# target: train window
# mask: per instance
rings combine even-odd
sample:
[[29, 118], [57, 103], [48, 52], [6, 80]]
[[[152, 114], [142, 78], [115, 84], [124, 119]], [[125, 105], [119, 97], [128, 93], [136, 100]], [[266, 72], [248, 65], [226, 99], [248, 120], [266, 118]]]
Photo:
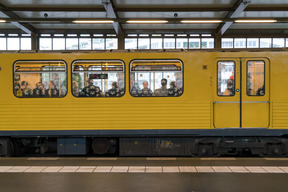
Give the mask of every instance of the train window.
[[183, 91], [183, 63], [179, 60], [133, 60], [130, 65], [130, 94], [135, 97], [139, 97], [164, 96], [164, 97], [169, 96], [173, 97], [182, 95]]
[[118, 60], [77, 60], [72, 63], [72, 94], [76, 97], [119, 97], [123, 96], [125, 91], [124, 64], [122, 61]]
[[247, 64], [247, 95], [250, 96], [261, 96], [265, 95], [265, 72], [265, 65], [264, 61], [248, 61]]
[[67, 92], [67, 76], [66, 63], [63, 61], [16, 61], [14, 64], [14, 96], [21, 98], [36, 98], [40, 97], [44, 98], [55, 97], [64, 97]]
[[218, 96], [234, 96], [235, 94], [235, 76], [234, 72], [235, 68], [235, 62], [233, 61], [219, 61], [218, 64], [217, 69], [218, 67], [217, 74], [218, 78], [217, 85], [217, 92]]

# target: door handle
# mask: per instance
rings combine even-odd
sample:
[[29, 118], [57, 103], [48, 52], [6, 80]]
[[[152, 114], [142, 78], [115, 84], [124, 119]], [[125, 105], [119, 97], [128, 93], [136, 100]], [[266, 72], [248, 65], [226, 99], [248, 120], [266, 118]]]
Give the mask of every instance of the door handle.
[[240, 103], [240, 101], [214, 101], [213, 104], [222, 103]]
[[242, 103], [270, 103], [270, 101], [242, 101]]

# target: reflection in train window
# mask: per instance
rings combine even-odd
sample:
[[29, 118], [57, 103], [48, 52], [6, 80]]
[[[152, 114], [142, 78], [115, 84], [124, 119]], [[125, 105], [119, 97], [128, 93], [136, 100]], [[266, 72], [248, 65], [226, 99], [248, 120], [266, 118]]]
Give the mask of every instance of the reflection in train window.
[[124, 95], [125, 90], [124, 67], [124, 63], [119, 60], [75, 60], [72, 65], [72, 94], [76, 97], [120, 97]]
[[183, 66], [181, 61], [177, 60], [135, 60], [131, 62], [130, 69], [130, 94], [135, 97], [139, 97], [140, 96], [144, 97], [157, 96], [171, 96], [173, 97], [182, 95], [183, 91]]
[[217, 92], [218, 96], [234, 96], [235, 94], [235, 76], [234, 72], [235, 68], [235, 62], [233, 61], [220, 61], [218, 62], [217, 71], [218, 80], [217, 83]]
[[17, 61], [14, 65], [14, 95], [21, 98], [23, 97], [27, 98], [44, 97], [64, 97], [67, 92], [67, 82], [66, 63], [63, 61]]
[[265, 71], [265, 65], [264, 61], [248, 61], [247, 64], [247, 95], [250, 96], [261, 96], [265, 95], [265, 85], [264, 81], [265, 77], [264, 73]]

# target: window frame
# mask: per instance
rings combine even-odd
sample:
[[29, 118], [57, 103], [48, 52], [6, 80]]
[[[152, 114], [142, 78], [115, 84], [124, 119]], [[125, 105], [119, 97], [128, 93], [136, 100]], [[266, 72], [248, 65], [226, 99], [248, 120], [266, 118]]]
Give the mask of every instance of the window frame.
[[[34, 99], [36, 98], [47, 99], [45, 98], [52, 99], [50, 98], [54, 99], [65, 98], [67, 95], [69, 90], [68, 87], [68, 66], [66, 62], [67, 61], [61, 60], [17, 60], [15, 61], [14, 61], [12, 69], [13, 74], [12, 89], [13, 95], [17, 98], [21, 98], [19, 99], [26, 98], [24, 99], [29, 98]], [[33, 97], [35, 96], [31, 97], [19, 97], [16, 95], [15, 94], [14, 90], [15, 74], [15, 64], [17, 64], [17, 62], [46, 62], [44, 61], [59, 62], [63, 62], [63, 64], [65, 64], [66, 83], [66, 90], [67, 88], [66, 94], [61, 97]], [[37, 73], [37, 71], [34, 72]], [[40, 73], [39, 71], [38, 73]]]
[[[235, 93], [236, 91], [236, 87], [235, 89], [236, 81], [236, 75], [235, 71], [236, 67], [236, 62], [234, 60], [218, 60], [217, 63], [217, 69], [216, 73], [217, 71], [217, 75], [216, 82], [217, 82], [216, 86], [216, 90], [217, 96], [222, 97], [233, 97], [237, 94]], [[230, 62], [232, 61], [234, 64], [234, 95], [219, 95], [218, 92], [218, 76], [219, 78], [218, 73], [218, 67], [219, 67], [218, 63], [221, 62]]]
[[[182, 60], [180, 59], [134, 59], [130, 61], [129, 66], [129, 92], [130, 96], [132, 96], [134, 98], [160, 98], [158, 97], [167, 98], [178, 98], [182, 96], [183, 96], [184, 92], [184, 64]], [[131, 66], [134, 61], [179, 61], [181, 64], [182, 80], [182, 94], [178, 96], [148, 96], [150, 97], [144, 96], [133, 96], [131, 93], [130, 80], [131, 82]], [[147, 72], [149, 72], [148, 70]], [[167, 72], [169, 72], [168, 70]]]
[[[123, 98], [121, 97], [125, 96], [126, 92], [126, 65], [124, 61], [120, 59], [76, 59], [72, 61], [71, 66], [71, 76], [70, 80], [71, 84], [71, 91], [70, 91], [73, 97], [76, 98]], [[87, 62], [92, 61], [120, 61], [123, 65], [124, 81], [124, 94], [122, 96], [116, 97], [105, 97], [107, 96], [101, 97], [77, 97], [74, 95], [72, 89], [73, 91], [72, 75], [73, 77], [73, 64], [78, 61], [79, 63], [79, 61], [83, 61]]]
[[[266, 80], [265, 76], [266, 78], [266, 64], [264, 60], [247, 60], [246, 65], [246, 96], [251, 97], [256, 97], [254, 96], [258, 97], [262, 97], [266, 95], [266, 83], [265, 78]], [[247, 80], [248, 74], [248, 62], [249, 62], [253, 61], [251, 62], [256, 61], [262, 61], [264, 64], [264, 95], [249, 95], [247, 94], [248, 88], [248, 80], [247, 82], [248, 78]]]

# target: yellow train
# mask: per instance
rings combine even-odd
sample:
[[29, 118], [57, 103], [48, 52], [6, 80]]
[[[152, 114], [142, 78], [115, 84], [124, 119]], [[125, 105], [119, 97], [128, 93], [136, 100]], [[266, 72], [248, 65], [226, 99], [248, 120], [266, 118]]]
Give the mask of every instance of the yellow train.
[[236, 155], [242, 152], [259, 155], [288, 155], [288, 77], [287, 52], [175, 52], [96, 52], [86, 53], [82, 52], [64, 53], [0, 53], [0, 155], [5, 156], [18, 155], [31, 149], [42, 154], [51, 151], [60, 155], [111, 154], [123, 156], [151, 156]]

